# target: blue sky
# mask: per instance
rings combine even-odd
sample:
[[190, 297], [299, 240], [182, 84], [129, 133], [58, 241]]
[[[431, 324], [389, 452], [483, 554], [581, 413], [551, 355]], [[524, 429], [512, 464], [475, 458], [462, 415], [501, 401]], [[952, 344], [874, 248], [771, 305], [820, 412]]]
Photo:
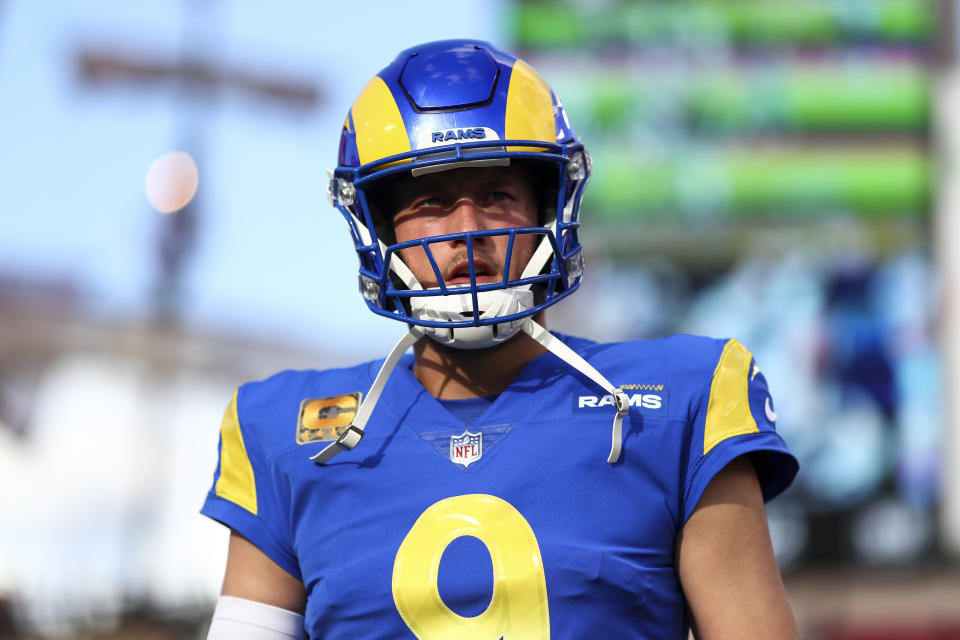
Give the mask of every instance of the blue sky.
[[184, 31], [185, 2], [146, 0], [134, 3], [118, 1], [4, 0], [0, 9], [0, 276], [71, 281], [82, 292], [86, 309], [96, 315], [139, 318], [146, 316], [155, 267], [154, 242], [161, 221], [146, 200], [143, 184], [147, 168], [159, 154], [181, 147], [185, 123], [198, 130], [200, 183], [197, 197], [201, 215], [196, 248], [186, 272], [185, 320], [192, 326], [300, 342], [323, 351], [335, 350], [344, 333], [369, 335], [345, 360], [381, 354], [401, 333], [401, 327], [368, 312], [356, 292], [355, 257], [344, 222], [325, 200], [326, 169], [335, 165], [340, 124], [354, 96], [398, 51], [417, 42], [452, 37], [478, 37], [503, 43], [502, 3], [431, 1], [415, 5], [384, 1], [357, 3], [350, 12], [341, 4], [286, 0], [268, 3], [230, 1], [198, 2], [197, 39], [206, 43], [200, 51], [217, 64], [263, 73], [286, 72], [314, 82], [324, 98], [316, 112], [303, 114], [259, 104], [227, 91], [212, 104], [178, 102], [170, 87], [91, 88], [78, 82], [74, 55], [84, 47], [120, 48], [172, 60], [177, 54]]

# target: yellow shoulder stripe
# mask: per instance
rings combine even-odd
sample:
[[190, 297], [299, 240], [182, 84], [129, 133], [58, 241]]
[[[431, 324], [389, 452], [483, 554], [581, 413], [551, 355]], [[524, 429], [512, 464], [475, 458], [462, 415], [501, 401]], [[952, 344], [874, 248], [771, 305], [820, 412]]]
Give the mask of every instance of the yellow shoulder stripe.
[[234, 503], [255, 515], [257, 514], [257, 496], [253, 470], [245, 446], [240, 428], [237, 409], [237, 392], [235, 392], [224, 414], [221, 427], [221, 447], [220, 474], [215, 486], [216, 495]]
[[710, 391], [704, 433], [703, 451], [704, 456], [717, 444], [730, 437], [760, 432], [750, 410], [748, 398], [748, 386], [752, 353], [735, 339], [731, 339], [725, 345], [714, 373]]

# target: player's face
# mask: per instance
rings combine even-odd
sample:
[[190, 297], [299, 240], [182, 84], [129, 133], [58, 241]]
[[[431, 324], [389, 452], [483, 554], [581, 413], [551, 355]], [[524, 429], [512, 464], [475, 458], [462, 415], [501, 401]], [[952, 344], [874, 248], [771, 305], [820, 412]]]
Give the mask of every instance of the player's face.
[[[397, 242], [402, 242], [432, 236], [470, 231], [536, 226], [538, 221], [537, 199], [529, 173], [521, 168], [507, 167], [488, 167], [484, 168], [464, 168], [403, 180], [393, 193], [393, 224]], [[473, 253], [476, 278], [478, 284], [503, 280], [508, 240], [508, 235], [473, 237]], [[464, 285], [470, 283], [466, 241], [430, 243], [430, 249], [447, 285]], [[425, 288], [438, 286], [436, 275], [424, 250], [418, 246], [401, 251], [402, 258]], [[517, 233], [509, 266], [509, 279], [519, 278], [541, 236]]]

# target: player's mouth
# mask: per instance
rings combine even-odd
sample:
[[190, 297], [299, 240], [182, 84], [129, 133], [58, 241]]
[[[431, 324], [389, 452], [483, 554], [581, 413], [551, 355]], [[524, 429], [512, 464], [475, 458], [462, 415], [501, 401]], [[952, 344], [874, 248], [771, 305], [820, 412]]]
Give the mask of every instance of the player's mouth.
[[[463, 260], [454, 265], [447, 275], [445, 281], [448, 286], [461, 286], [471, 284], [470, 276], [469, 261]], [[499, 271], [486, 261], [475, 257], [474, 260], [474, 269], [477, 283], [486, 283], [498, 281], [500, 278]]]

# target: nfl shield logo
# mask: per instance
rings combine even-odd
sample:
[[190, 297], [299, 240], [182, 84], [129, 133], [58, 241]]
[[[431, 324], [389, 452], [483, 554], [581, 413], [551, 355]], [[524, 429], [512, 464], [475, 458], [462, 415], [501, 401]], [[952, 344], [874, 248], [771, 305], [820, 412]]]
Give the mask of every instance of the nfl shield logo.
[[482, 455], [482, 433], [472, 433], [465, 429], [464, 433], [458, 436], [451, 436], [450, 441], [450, 460], [467, 468], [470, 464], [479, 460]]

